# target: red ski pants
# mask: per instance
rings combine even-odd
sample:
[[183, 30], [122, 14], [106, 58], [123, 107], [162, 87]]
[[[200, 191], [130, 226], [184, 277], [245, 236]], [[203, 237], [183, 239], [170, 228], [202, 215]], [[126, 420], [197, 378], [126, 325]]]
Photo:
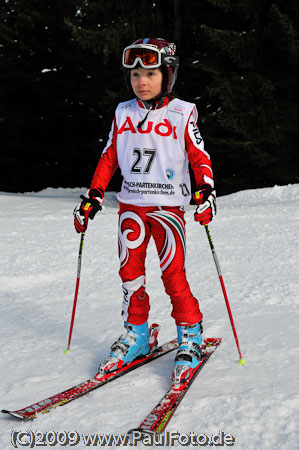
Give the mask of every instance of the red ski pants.
[[150, 308], [148, 295], [145, 289], [145, 262], [147, 247], [151, 236], [153, 237], [159, 257], [165, 291], [169, 295], [172, 305], [172, 316], [175, 320], [177, 325], [194, 324], [201, 321], [202, 317], [197, 300], [192, 294], [186, 278], [185, 265], [185, 249], [186, 245], [184, 211], [181, 207], [140, 207], [121, 203], [119, 213], [119, 246], [120, 268], [119, 273], [123, 283], [124, 298], [123, 302], [122, 313], [124, 320], [136, 325], [143, 324], [148, 318]]

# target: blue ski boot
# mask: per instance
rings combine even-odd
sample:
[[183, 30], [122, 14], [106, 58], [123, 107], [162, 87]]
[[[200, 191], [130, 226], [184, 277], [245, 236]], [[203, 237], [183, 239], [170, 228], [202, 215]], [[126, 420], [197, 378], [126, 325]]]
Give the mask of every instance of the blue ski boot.
[[124, 321], [124, 326], [126, 329], [126, 333], [120, 336], [120, 337], [111, 347], [111, 351], [108, 357], [106, 358], [100, 363], [98, 371], [101, 374], [112, 372], [130, 363], [137, 358], [148, 353], [156, 347], [157, 343], [157, 337], [159, 329], [159, 325], [153, 324], [148, 330], [148, 323], [146, 322], [141, 325], [134, 325]]
[[172, 380], [174, 385], [178, 387], [182, 385], [192, 374], [194, 370], [199, 364], [202, 358], [201, 342], [202, 326], [201, 322], [193, 325], [177, 326], [178, 340], [179, 345], [174, 363], [172, 374]]

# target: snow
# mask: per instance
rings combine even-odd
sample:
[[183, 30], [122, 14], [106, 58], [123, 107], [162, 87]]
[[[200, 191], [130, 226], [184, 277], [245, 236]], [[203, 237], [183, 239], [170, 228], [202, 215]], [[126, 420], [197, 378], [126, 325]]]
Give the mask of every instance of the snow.
[[[245, 450], [298, 450], [299, 397], [298, 384], [299, 362], [299, 291], [298, 287], [299, 271], [299, 184], [261, 189], [244, 191], [218, 198], [218, 215], [209, 226], [221, 268], [237, 330], [241, 350], [246, 360], [244, 368], [238, 364], [238, 354], [214, 263], [203, 227], [193, 221], [192, 206], [187, 209], [187, 274], [193, 292], [199, 300], [204, 316], [204, 332], [206, 336], [223, 338], [221, 345], [194, 383], [173, 417], [167, 429], [174, 432], [213, 435], [222, 431], [235, 437], [233, 448]], [[80, 289], [70, 354], [65, 355], [74, 295], [80, 237], [74, 232], [72, 211], [84, 189], [49, 189], [38, 193], [14, 194], [0, 193], [1, 217], [1, 315], [0, 322], [1, 344], [1, 409], [19, 409], [63, 390], [93, 376], [100, 360], [106, 356], [112, 343], [123, 331], [120, 313], [122, 298], [121, 283], [118, 274], [117, 235], [117, 202], [113, 193], [109, 193], [103, 209], [90, 224], [84, 243]], [[5, 415], [0, 418], [0, 449], [10, 449], [12, 430], [75, 431], [79, 433], [124, 433], [129, 429], [137, 426], [169, 387], [174, 354], [170, 354], [80, 399], [56, 409], [32, 422], [19, 422]], [[161, 324], [160, 343], [176, 336], [169, 300], [163, 290], [157, 254], [152, 242], [149, 247], [147, 262], [147, 287], [151, 300], [150, 320]], [[88, 447], [82, 440], [72, 448], [83, 449]]]

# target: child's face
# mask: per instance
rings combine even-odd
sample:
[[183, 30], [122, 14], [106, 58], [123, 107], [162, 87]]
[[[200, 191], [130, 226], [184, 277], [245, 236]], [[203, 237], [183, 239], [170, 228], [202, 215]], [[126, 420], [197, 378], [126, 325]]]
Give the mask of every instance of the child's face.
[[130, 78], [132, 87], [135, 94], [139, 99], [145, 101], [150, 100], [157, 96], [161, 93], [163, 77], [162, 73], [159, 68], [151, 69], [145, 69], [141, 67], [136, 68], [131, 70]]

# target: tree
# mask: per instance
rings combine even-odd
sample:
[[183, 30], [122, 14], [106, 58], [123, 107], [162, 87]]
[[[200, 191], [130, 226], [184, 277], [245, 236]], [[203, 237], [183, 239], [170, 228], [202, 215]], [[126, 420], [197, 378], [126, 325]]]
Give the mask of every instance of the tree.
[[279, 183], [298, 182], [298, 153], [296, 152], [298, 129], [295, 119], [298, 115], [298, 87], [296, 83], [298, 75], [298, 7], [292, 2], [280, 2], [244, 0], [240, 2], [232, 0], [207, 0], [198, 2], [192, 7], [192, 16], [197, 18], [197, 23], [188, 16], [192, 32], [183, 38], [188, 50], [187, 84], [184, 90], [186, 96], [190, 95], [189, 80], [198, 80], [197, 93], [192, 97], [198, 106], [200, 117], [200, 126], [213, 159], [219, 193], [226, 193], [246, 188], [267, 186]]
[[[88, 186], [98, 159], [105, 145], [117, 103], [128, 98], [120, 62], [123, 48], [138, 38], [150, 36], [164, 37], [177, 43], [180, 65], [179, 76], [175, 88], [178, 96], [197, 105], [199, 116], [198, 124], [213, 162], [218, 195], [242, 189], [298, 182], [299, 162], [297, 149], [298, 133], [298, 53], [299, 7], [295, 0], [169, 0], [158, 0], [154, 2], [130, 0], [125, 2], [96, 0], [4, 0], [0, 5], [0, 127], [2, 138], [1, 165], [3, 169], [0, 190], [18, 191], [37, 190], [50, 186]], [[119, 172], [110, 185], [110, 189], [118, 189], [120, 181]]]
[[[98, 131], [101, 127], [101, 119], [95, 109], [97, 102], [95, 91], [98, 86], [93, 69], [98, 64], [97, 56], [82, 50], [75, 40], [66, 22], [67, 17], [76, 17], [79, 8], [73, 0], [59, 0], [48, 2], [41, 0], [8, 0], [1, 4], [1, 29], [2, 45], [0, 58], [1, 70], [1, 106], [2, 161], [4, 169], [1, 179], [1, 189], [14, 191], [37, 190], [49, 186], [71, 186], [75, 181], [78, 169], [82, 175], [81, 179], [88, 183], [92, 170], [90, 156], [95, 152], [94, 145], [99, 140]], [[84, 154], [89, 154], [83, 165]]]

